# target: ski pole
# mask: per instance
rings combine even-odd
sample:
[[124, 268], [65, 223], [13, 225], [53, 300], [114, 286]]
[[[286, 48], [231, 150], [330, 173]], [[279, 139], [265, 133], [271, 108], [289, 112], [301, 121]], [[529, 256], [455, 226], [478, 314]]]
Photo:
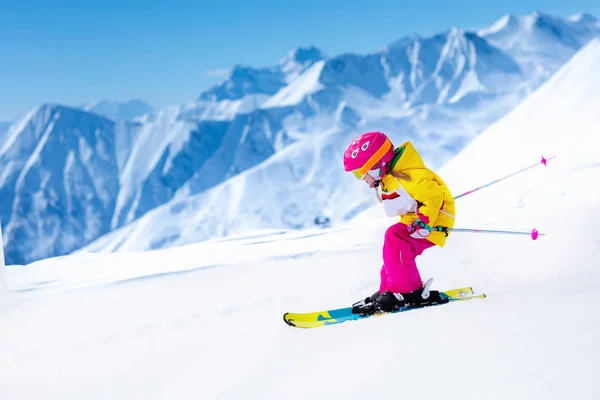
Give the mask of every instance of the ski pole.
[[529, 166], [522, 169], [506, 176], [495, 180], [489, 183], [484, 185], [468, 191], [464, 193], [454, 197], [455, 200], [477, 191], [484, 188], [504, 180], [521, 173], [527, 170], [542, 164], [546, 166], [547, 161], [554, 159], [556, 156], [546, 159], [542, 157], [541, 161]]
[[443, 228], [444, 231], [451, 232], [460, 232], [483, 233], [495, 234], [518, 235], [526, 235], [530, 236], [532, 240], [536, 240], [540, 236], [545, 236], [545, 233], [539, 233], [536, 228], [531, 231], [532, 232], [512, 231], [490, 230], [476, 229], [471, 229], [449, 228]]

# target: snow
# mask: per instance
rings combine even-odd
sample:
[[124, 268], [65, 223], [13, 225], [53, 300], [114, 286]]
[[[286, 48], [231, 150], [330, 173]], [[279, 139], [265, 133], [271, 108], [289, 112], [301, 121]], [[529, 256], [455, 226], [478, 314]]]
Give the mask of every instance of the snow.
[[[179, 107], [171, 107], [160, 112], [152, 123], [144, 124], [138, 138], [132, 146], [124, 168], [119, 180], [121, 188], [116, 201], [116, 207], [111, 224], [112, 228], [119, 226], [119, 221], [124, 218], [130, 221], [134, 219], [134, 213], [137, 205], [131, 205], [131, 199], [137, 196], [141, 190], [142, 183], [156, 166], [167, 149], [175, 154], [177, 149], [187, 140], [191, 131], [197, 126], [190, 122], [179, 120]], [[169, 146], [174, 145], [174, 150]], [[127, 212], [127, 217], [122, 216]]]
[[494, 34], [506, 29], [511, 22], [514, 17], [511, 15], [505, 15], [499, 19], [490, 26], [479, 30], [478, 33], [481, 36], [485, 36]]
[[324, 65], [326, 61], [319, 61], [314, 64], [298, 78], [294, 80], [291, 84], [283, 88], [261, 106], [262, 108], [277, 107], [295, 105], [302, 101], [305, 96], [317, 92], [323, 88], [319, 81], [319, 78]]
[[471, 69], [465, 76], [456, 92], [447, 102], [454, 103], [459, 101], [463, 98], [470, 93], [484, 92], [486, 89], [484, 85], [480, 82], [475, 72]]
[[0, 150], [0, 157], [4, 156], [14, 144], [18, 139], [21, 134], [28, 124], [32, 119], [39, 112], [40, 108], [36, 107], [28, 113], [20, 120], [9, 128], [7, 132], [5, 132], [6, 136], [3, 139], [3, 144]]
[[17, 179], [16, 184], [16, 191], [21, 191], [23, 188], [23, 183], [31, 168], [33, 168], [39, 161], [40, 155], [43, 148], [44, 148], [53, 129], [56, 121], [60, 117], [60, 113], [56, 113], [49, 122], [40, 139], [32, 153], [27, 160]]
[[308, 48], [298, 48], [291, 52], [285, 57], [276, 66], [269, 68], [262, 68], [258, 69], [241, 65], [237, 65], [232, 68], [226, 79], [221, 83], [212, 87], [200, 95], [199, 100], [218, 103], [227, 100], [239, 100], [249, 95], [266, 95], [271, 96], [298, 78], [304, 71], [323, 58], [323, 56], [319, 50], [313, 46]]
[[85, 110], [98, 114], [115, 121], [121, 120], [126, 121], [133, 121], [152, 111], [152, 107], [144, 101], [137, 99], [122, 102], [106, 100], [97, 101], [86, 104], [82, 108]]
[[226, 99], [218, 101], [198, 101], [187, 104], [182, 108], [182, 116], [186, 118], [201, 120], [215, 120], [219, 121], [232, 120], [239, 114], [249, 113], [260, 108], [272, 96], [264, 94], [249, 94], [238, 100], [234, 100]]
[[542, 166], [457, 200], [457, 227], [522, 230], [536, 227], [546, 235], [533, 242], [527, 237], [453, 233], [446, 247], [430, 249], [418, 259], [422, 278], [433, 276], [436, 290], [471, 285], [488, 298], [310, 330], [293, 329], [284, 324], [281, 317], [285, 311], [309, 311], [342, 306], [372, 293], [378, 285], [383, 231], [394, 221], [386, 218], [378, 205], [349, 224], [329, 229], [258, 231], [154, 252], [82, 253], [7, 268], [9, 296], [0, 313], [0, 385], [2, 398], [89, 399], [257, 398], [261, 399], [398, 398], [430, 398], [596, 399], [596, 361], [600, 355], [600, 315], [595, 308], [600, 301], [600, 243], [594, 232], [600, 222], [598, 167], [600, 83], [600, 39], [589, 43], [538, 91], [482, 134], [439, 171], [456, 195], [530, 164], [544, 155], [557, 157]]
[[594, 17], [587, 15], [576, 16], [565, 19], [534, 11], [532, 14], [519, 16], [511, 15], [504, 16], [490, 27], [481, 30], [477, 33], [495, 46], [501, 49], [518, 61], [521, 67], [534, 83], [538, 80], [540, 84], [555, 71], [593, 37], [600, 35], [600, 25]]
[[281, 71], [285, 76], [285, 80], [287, 83], [291, 83], [298, 78], [301, 74], [315, 63], [323, 59], [324, 56], [320, 50], [314, 46], [302, 47], [292, 50], [287, 56], [280, 60], [279, 65]]
[[580, 24], [584, 30], [592, 30], [600, 28], [600, 20], [594, 16], [587, 13], [578, 13], [568, 18], [568, 20], [574, 23]]
[[64, 254], [81, 246], [82, 242], [88, 241], [106, 232], [118, 186], [117, 179], [118, 169], [115, 157], [115, 125], [112, 121], [81, 110], [55, 105], [44, 105], [37, 108], [22, 121], [12, 126], [0, 153], [2, 205], [0, 213], [4, 227], [5, 256], [9, 263], [24, 263], [46, 257], [50, 254]]
[[[85, 247], [82, 251], [94, 250], [113, 251], [149, 250], [167, 246], [188, 244], [199, 240], [252, 230], [257, 226], [265, 228], [296, 228], [314, 225], [314, 219], [323, 213], [321, 205], [328, 200], [328, 182], [334, 181], [333, 177], [339, 174], [338, 170], [327, 167], [338, 154], [332, 154], [340, 145], [336, 134], [313, 138], [309, 141], [301, 141], [282, 150], [266, 161], [245, 171], [210, 190], [195, 195], [178, 198], [152, 210], [134, 222], [101, 238]], [[330, 202], [342, 201], [348, 190], [331, 198]], [[335, 211], [341, 213], [346, 209], [339, 205]]]

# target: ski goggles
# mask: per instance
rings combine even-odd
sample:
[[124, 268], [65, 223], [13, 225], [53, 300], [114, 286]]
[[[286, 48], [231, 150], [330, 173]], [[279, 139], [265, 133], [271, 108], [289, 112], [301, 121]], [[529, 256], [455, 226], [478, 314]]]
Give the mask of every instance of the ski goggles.
[[357, 169], [350, 172], [358, 179], [361, 180], [368, 174], [375, 179], [380, 179], [381, 174], [381, 170], [379, 169], [374, 169], [370, 170], [365, 174], [364, 174], [359, 170], [361, 169]]

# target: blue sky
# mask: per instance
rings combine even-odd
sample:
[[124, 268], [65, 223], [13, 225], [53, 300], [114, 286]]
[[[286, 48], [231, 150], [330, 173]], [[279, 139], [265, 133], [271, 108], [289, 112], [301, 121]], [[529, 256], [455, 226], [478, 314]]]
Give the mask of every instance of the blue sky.
[[153, 1], [106, 0], [102, 2], [86, 1], [57, 1], [5, 0], [0, 7], [0, 121], [26, 111], [45, 101], [74, 105], [105, 98], [120, 100], [140, 98], [155, 106], [182, 103], [196, 98], [201, 91], [222, 79], [217, 72], [239, 63], [258, 67], [273, 65], [295, 47], [314, 45], [330, 56], [345, 52], [370, 53], [407, 34], [431, 35], [455, 26], [470, 29], [488, 25], [506, 13], [528, 14], [537, 9], [558, 16], [567, 16], [583, 11], [600, 17], [600, 3], [596, 0], [548, 0], [541, 2], [526, 0], [508, 0], [496, 2], [468, 0], [396, 1], [314, 0], [290, 1], [275, 0]]

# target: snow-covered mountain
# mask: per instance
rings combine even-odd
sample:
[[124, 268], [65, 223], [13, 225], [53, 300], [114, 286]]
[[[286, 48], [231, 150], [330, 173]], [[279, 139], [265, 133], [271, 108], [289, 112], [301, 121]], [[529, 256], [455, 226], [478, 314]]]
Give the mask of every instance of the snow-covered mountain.
[[118, 178], [137, 131], [137, 126], [125, 123], [118, 123], [91, 113], [58, 105], [45, 105], [31, 111], [26, 117], [7, 131], [0, 149], [0, 197], [1, 201], [0, 214], [4, 229], [5, 255], [8, 263], [23, 263], [52, 255], [65, 254], [109, 231], [111, 218], [119, 188]]
[[272, 96], [291, 86], [297, 86], [302, 74], [325, 57], [320, 50], [313, 46], [296, 48], [280, 60], [276, 66], [263, 68], [254, 68], [249, 66], [237, 65], [233, 67], [223, 82], [210, 88], [202, 93], [197, 100], [186, 105], [186, 115], [197, 119], [210, 120], [220, 120], [233, 119], [237, 115], [251, 112], [265, 106], [266, 102], [270, 100]]
[[[279, 152], [258, 166], [250, 169], [209, 190], [191, 196], [177, 197], [165, 204], [152, 210], [134, 222], [103, 237], [86, 247], [84, 251], [106, 251], [155, 249], [169, 246], [186, 244], [213, 237], [219, 237], [252, 230], [258, 228], [304, 228], [315, 225], [319, 218], [342, 220], [352, 216], [353, 208], [371, 205], [362, 195], [356, 181], [349, 181], [347, 176], [342, 177], [332, 164], [341, 163], [339, 148], [340, 143], [336, 141], [336, 135], [326, 135], [312, 140], [299, 142]], [[338, 189], [332, 193], [329, 185]], [[345, 182], [335, 182], [342, 178]]]
[[122, 102], [108, 100], [104, 100], [87, 104], [83, 106], [83, 109], [103, 116], [110, 119], [115, 120], [133, 121], [137, 118], [152, 111], [154, 109], [150, 105], [143, 101], [138, 99]]
[[[286, 101], [280, 110], [295, 110], [295, 118], [302, 118], [302, 122], [318, 121], [317, 125], [309, 125], [294, 137], [294, 142], [264, 162], [207, 191], [184, 191], [163, 206], [153, 210], [138, 221], [92, 243], [87, 249], [128, 250], [153, 249], [171, 245], [179, 245], [245, 231], [255, 228], [308, 228], [323, 220], [335, 225], [350, 218], [374, 202], [371, 196], [365, 197], [341, 167], [341, 155], [350, 138], [360, 130], [378, 129], [388, 133], [397, 145], [408, 139], [414, 142], [430, 165], [437, 167], [454, 155], [484, 128], [499, 118], [535, 87], [512, 59], [477, 35], [453, 28], [447, 33], [424, 39], [417, 37], [405, 38], [370, 56], [342, 55], [313, 65], [302, 78], [301, 96], [288, 91], [286, 99], [297, 98], [298, 104]], [[286, 115], [287, 123], [293, 118]]]
[[[540, 75], [525, 69], [521, 61], [474, 32], [453, 28], [444, 33], [425, 38], [414, 36], [399, 40], [380, 50], [367, 55], [347, 54], [327, 57], [314, 47], [295, 49], [273, 67], [259, 69], [236, 66], [222, 83], [201, 94], [198, 99], [189, 103], [151, 111], [135, 118], [135, 123], [110, 121], [115, 128], [98, 128], [99, 135], [124, 126], [127, 135], [114, 134], [126, 151], [118, 151], [109, 163], [118, 167], [112, 178], [117, 189], [109, 191], [111, 199], [98, 214], [104, 219], [98, 228], [78, 237], [61, 238], [70, 228], [56, 231], [56, 240], [67, 240], [71, 246], [55, 246], [35, 239], [35, 228], [21, 238], [26, 245], [18, 250], [8, 252], [9, 262], [19, 263], [59, 254], [86, 244], [95, 237], [122, 227], [128, 232], [139, 231], [141, 225], [124, 226], [151, 212], [142, 223], [155, 233], [135, 246], [129, 237], [114, 246], [117, 233], [96, 243], [112, 243], [110, 248], [154, 248], [261, 227], [305, 228], [327, 220], [334, 224], [344, 221], [367, 207], [373, 199], [359, 196], [350, 201], [349, 177], [341, 170], [340, 155], [351, 137], [365, 130], [380, 130], [389, 134], [396, 144], [411, 139], [432, 167], [440, 166], [458, 152], [484, 129], [507, 113], [540, 83]], [[11, 128], [10, 146], [29, 150], [0, 153], [1, 165], [23, 165], [34, 155], [36, 135], [19, 134], [31, 121], [27, 118]], [[32, 224], [32, 214], [13, 212], [20, 198], [13, 185], [15, 172], [4, 172], [0, 188], [7, 196], [2, 202], [3, 221], [16, 227]], [[56, 205], [46, 201], [34, 204], [38, 213], [54, 212], [76, 231], [88, 222], [67, 216], [62, 210], [68, 209], [67, 197], [58, 196]], [[546, 24], [559, 23], [578, 28], [581, 45], [595, 33], [590, 16], [566, 20], [546, 18]], [[90, 114], [70, 120], [68, 131], [97, 129], [94, 122], [78, 128], [79, 121], [99, 121], [97, 114]], [[30, 179], [21, 189], [21, 194], [44, 193], [46, 182], [41, 179]], [[565, 41], [562, 34], [547, 34], [537, 50], [542, 61], [549, 43]], [[53, 182], [64, 187], [63, 171], [57, 167], [51, 171]], [[48, 122], [43, 122], [30, 130], [45, 133]], [[236, 205], [237, 215], [227, 212], [226, 202]], [[270, 180], [275, 188], [266, 190], [263, 179]], [[88, 192], [76, 194], [78, 199], [88, 199]], [[60, 155], [56, 165], [68, 165]], [[169, 228], [160, 218], [172, 218]], [[45, 117], [35, 116], [32, 121], [45, 121]], [[56, 193], [68, 192], [61, 187]], [[9, 240], [9, 247], [17, 242]]]
[[138, 123], [118, 122], [78, 109], [55, 105], [45, 105], [36, 109], [7, 132], [0, 153], [0, 165], [3, 171], [0, 180], [1, 216], [3, 220], [7, 262], [23, 263], [50, 256], [65, 254], [110, 231], [134, 220], [149, 210], [170, 200], [176, 192], [197, 193], [259, 163], [275, 153], [276, 141], [285, 141], [283, 128], [279, 126], [280, 111], [262, 111], [249, 115], [241, 115], [230, 121], [201, 121], [184, 119], [176, 107], [162, 111], [156, 120], [144, 119]]
[[294, 80], [314, 63], [324, 58], [320, 50], [313, 46], [306, 48], [297, 48], [285, 57], [274, 67], [256, 69], [251, 67], [240, 65], [234, 66], [227, 77], [224, 82], [209, 89], [200, 95], [199, 100], [219, 101], [224, 100], [238, 100], [248, 95], [254, 95], [259, 94], [268, 95], [272, 95]]
[[589, 14], [579, 14], [566, 19], [556, 17], [536, 11], [532, 14], [523, 16], [505, 15], [488, 28], [479, 31], [478, 34], [493, 45], [501, 49], [514, 58], [524, 71], [541, 82], [546, 79], [593, 37], [600, 34], [600, 21]]
[[178, 107], [172, 107], [159, 113], [155, 119], [148, 119], [143, 121], [139, 139], [130, 154], [120, 179], [121, 190], [118, 195], [112, 227], [115, 228], [132, 221], [155, 207], [168, 201], [180, 191], [185, 195], [204, 191], [238, 173], [256, 165], [275, 153], [275, 145], [284, 133], [284, 129], [280, 124], [280, 112], [261, 111], [250, 114], [241, 114], [232, 120], [218, 121], [204, 121], [185, 118]]
[[508, 115], [489, 128], [438, 172], [456, 194], [537, 162], [541, 155], [557, 157], [548, 163], [457, 200], [457, 227], [465, 227], [527, 231], [536, 226], [544, 235], [533, 241], [527, 236], [452, 233], [445, 247], [428, 249], [417, 259], [422, 278], [434, 277], [433, 287], [440, 290], [470, 286], [487, 298], [303, 331], [286, 326], [281, 317], [286, 312], [306, 312], [343, 307], [374, 292], [378, 286], [384, 231], [395, 219], [385, 218], [379, 204], [365, 217], [335, 229], [301, 231], [260, 231], [174, 248], [139, 253], [77, 254], [42, 261], [22, 267], [8, 267], [8, 294], [0, 315], [0, 385], [4, 398], [91, 399], [240, 399], [324, 399], [435, 398], [452, 400], [475, 399], [596, 399], [600, 328], [600, 278], [597, 228], [600, 221], [598, 173], [600, 166], [600, 113], [600, 41], [591, 42], [541, 88]]
[[82, 110], [54, 105], [45, 105], [34, 110], [25, 118], [7, 131], [0, 155], [0, 164], [3, 170], [0, 182], [1, 205], [7, 262], [19, 264], [69, 252], [114, 229], [133, 221], [148, 211], [172, 199], [175, 195], [183, 197], [206, 190], [233, 176], [258, 164], [292, 141], [298, 130], [310, 131], [297, 122], [287, 127], [283, 121], [286, 115], [302, 122], [303, 118], [290, 109], [257, 110], [251, 114], [241, 114], [232, 120], [218, 121], [205, 121], [187, 118], [181, 107], [173, 107], [145, 116], [135, 123], [116, 122]]

